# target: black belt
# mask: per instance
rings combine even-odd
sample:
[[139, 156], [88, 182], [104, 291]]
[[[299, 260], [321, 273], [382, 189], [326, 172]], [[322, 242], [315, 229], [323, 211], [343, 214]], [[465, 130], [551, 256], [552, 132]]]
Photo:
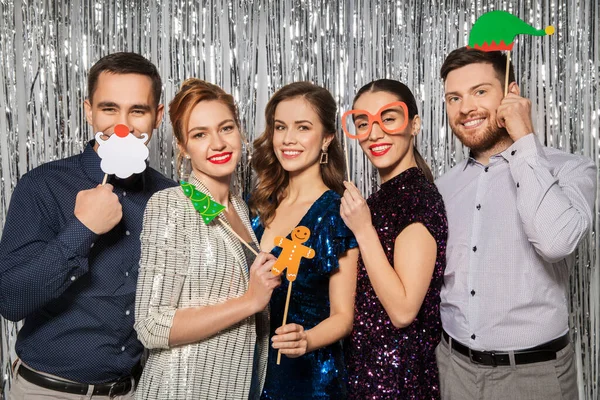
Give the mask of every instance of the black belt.
[[[514, 351], [514, 358], [515, 364], [528, 364], [553, 360], [557, 358], [556, 353], [566, 347], [570, 342], [568, 333], [563, 336], [541, 345], [529, 349]], [[457, 341], [452, 338], [451, 349], [469, 358], [473, 363], [491, 366], [507, 366], [511, 364], [508, 352], [482, 351], [473, 350]], [[448, 333], [443, 329], [442, 335], [447, 344], [450, 342]]]
[[[18, 374], [31, 383], [43, 388], [67, 393], [84, 395], [88, 393], [89, 385], [87, 384], [67, 381], [43, 375], [21, 364], [18, 369]], [[93, 395], [114, 397], [124, 395], [130, 392], [135, 386], [139, 380], [142, 369], [139, 363], [132, 371], [132, 375], [122, 378], [115, 382], [98, 384], [94, 385]]]

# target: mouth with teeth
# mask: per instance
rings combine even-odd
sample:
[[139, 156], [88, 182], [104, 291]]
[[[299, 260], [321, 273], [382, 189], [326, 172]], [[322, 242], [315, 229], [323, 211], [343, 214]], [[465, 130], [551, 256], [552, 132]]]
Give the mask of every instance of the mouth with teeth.
[[299, 156], [302, 152], [303, 151], [297, 150], [282, 150], [282, 154], [283, 158], [288, 159], [293, 159]]
[[473, 129], [479, 127], [485, 120], [485, 118], [472, 118], [467, 120], [466, 120], [461, 123], [462, 126], [467, 129]]
[[214, 155], [208, 158], [208, 161], [214, 164], [224, 164], [228, 162], [232, 159], [232, 152], [225, 152], [227, 153], [222, 153]]
[[386, 154], [390, 149], [392, 145], [388, 143], [381, 143], [377, 144], [374, 144], [369, 147], [369, 151], [370, 150], [372, 155], [376, 157], [382, 156]]

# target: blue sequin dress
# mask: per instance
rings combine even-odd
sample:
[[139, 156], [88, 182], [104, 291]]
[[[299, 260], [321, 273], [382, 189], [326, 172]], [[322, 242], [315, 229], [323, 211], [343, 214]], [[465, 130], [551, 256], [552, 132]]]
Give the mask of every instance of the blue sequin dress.
[[[313, 249], [317, 255], [312, 259], [302, 258], [297, 279], [294, 282], [288, 312], [287, 323], [296, 323], [302, 325], [306, 331], [330, 316], [329, 287], [330, 274], [339, 267], [338, 257], [350, 249], [358, 246], [353, 234], [345, 225], [339, 213], [340, 205], [340, 196], [330, 189], [316, 200], [297, 226], [306, 226], [312, 232], [309, 240], [302, 244]], [[282, 354], [280, 365], [276, 365], [277, 349], [269, 348], [267, 374], [261, 399], [346, 399], [346, 373], [341, 340], [331, 345], [314, 351], [297, 358], [288, 358]], [[288, 281], [283, 277], [281, 286], [274, 290], [270, 303], [271, 337], [282, 323], [288, 285]], [[258, 216], [252, 220], [252, 226], [259, 242], [265, 230]], [[282, 248], [276, 247], [270, 252], [278, 257]]]

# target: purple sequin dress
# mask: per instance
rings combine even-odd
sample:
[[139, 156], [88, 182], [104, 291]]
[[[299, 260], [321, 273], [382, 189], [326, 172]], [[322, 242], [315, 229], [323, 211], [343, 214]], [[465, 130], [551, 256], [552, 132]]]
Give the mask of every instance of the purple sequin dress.
[[441, 324], [439, 306], [446, 257], [447, 223], [443, 201], [435, 185], [429, 182], [418, 168], [410, 168], [383, 184], [367, 201], [372, 214], [372, 221], [389, 262], [393, 265], [394, 240], [406, 226], [416, 222], [423, 223], [437, 242], [437, 258], [430, 286], [420, 310], [413, 323], [404, 328], [395, 328], [374, 291], [361, 257], [358, 264], [358, 279], [355, 304], [355, 318], [353, 331], [347, 343], [347, 365], [349, 380], [348, 390], [350, 399], [439, 399], [439, 381], [434, 350], [441, 339]]

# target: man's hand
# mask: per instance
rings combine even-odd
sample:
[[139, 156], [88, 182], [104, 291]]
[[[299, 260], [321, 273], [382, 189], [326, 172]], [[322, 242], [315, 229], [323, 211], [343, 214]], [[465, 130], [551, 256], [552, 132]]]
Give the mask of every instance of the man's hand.
[[93, 232], [99, 235], [103, 234], [109, 231], [118, 224], [122, 217], [122, 207], [116, 194], [113, 193], [113, 186], [109, 184], [104, 185], [100, 185], [92, 189], [80, 191], [77, 195], [75, 205], [74, 213], [81, 223]]
[[531, 117], [531, 100], [520, 96], [518, 87], [514, 84], [510, 91], [501, 102], [497, 110], [497, 122], [499, 127], [506, 128], [509, 135], [515, 142], [528, 134], [533, 132], [533, 125]]

